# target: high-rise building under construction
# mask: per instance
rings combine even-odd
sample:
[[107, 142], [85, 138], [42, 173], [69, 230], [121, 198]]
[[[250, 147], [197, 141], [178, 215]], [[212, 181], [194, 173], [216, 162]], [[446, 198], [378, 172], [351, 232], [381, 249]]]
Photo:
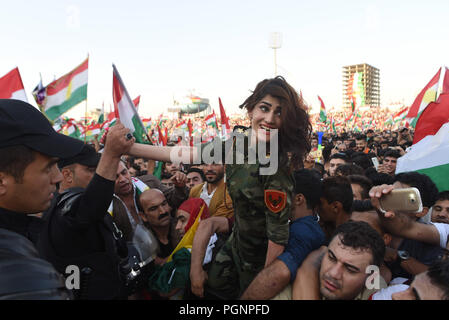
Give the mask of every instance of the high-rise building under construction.
[[351, 108], [352, 103], [359, 108], [361, 106], [380, 107], [380, 82], [379, 69], [376, 68], [368, 64], [364, 63], [364, 64], [351, 65], [343, 67], [342, 79], [343, 89], [343, 106], [346, 108]]

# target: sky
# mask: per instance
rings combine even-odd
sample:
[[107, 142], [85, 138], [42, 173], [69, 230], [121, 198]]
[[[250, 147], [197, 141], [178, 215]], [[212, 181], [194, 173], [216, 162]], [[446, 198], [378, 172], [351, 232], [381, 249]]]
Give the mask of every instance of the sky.
[[[282, 34], [282, 46], [276, 51], [277, 72], [301, 93], [315, 112], [319, 110], [318, 94], [328, 109], [342, 105], [342, 66], [366, 62], [380, 70], [381, 105], [399, 102], [409, 105], [442, 65], [449, 66], [449, 50], [447, 14], [449, 7], [448, 0], [408, 1], [395, 0], [383, 1], [346, 0], [342, 1], [231, 0], [225, 1], [202, 0], [92, 1], [44, 1], [3, 1], [0, 16], [0, 77], [18, 65], [30, 103], [36, 105], [31, 93], [38, 82], [41, 73], [44, 86], [75, 68], [89, 55], [88, 110], [100, 108], [104, 102], [106, 112], [112, 104], [112, 64], [115, 64], [132, 98], [141, 95], [139, 112], [142, 117], [156, 117], [173, 105], [173, 98], [185, 96], [191, 92], [209, 99], [213, 109], [217, 112], [219, 96], [228, 114], [241, 112], [238, 108], [260, 81], [275, 76], [274, 50], [269, 47], [270, 36], [274, 31]], [[86, 106], [83, 102], [67, 113], [76, 118], [83, 115]]]

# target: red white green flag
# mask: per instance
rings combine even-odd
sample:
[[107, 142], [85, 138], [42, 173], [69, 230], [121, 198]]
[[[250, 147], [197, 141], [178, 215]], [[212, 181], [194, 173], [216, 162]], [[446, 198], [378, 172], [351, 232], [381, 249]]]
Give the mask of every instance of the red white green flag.
[[65, 75], [46, 86], [45, 91], [45, 99], [42, 104], [42, 110], [50, 120], [54, 120], [81, 102], [87, 99], [88, 71], [88, 57], [83, 63]]
[[68, 119], [65, 125], [63, 126], [61, 131], [59, 132], [61, 133], [68, 136], [79, 139], [81, 135], [81, 133], [79, 129], [74, 120], [75, 119]]
[[407, 114], [409, 110], [409, 107], [405, 107], [401, 109], [393, 116], [393, 118], [395, 123], [396, 123], [400, 121], [405, 120]]
[[318, 98], [320, 102], [320, 121], [324, 123], [328, 122], [327, 121], [327, 116], [325, 106], [323, 101], [320, 97], [319, 95]]
[[187, 129], [187, 124], [185, 120], [183, 120], [176, 125], [176, 129], [178, 129], [187, 130], [188, 128]]
[[428, 175], [436, 185], [439, 191], [449, 190], [449, 93], [449, 70], [445, 68], [446, 75], [444, 77], [444, 82], [442, 92], [437, 101], [429, 103], [421, 113], [418, 120], [416, 122], [414, 140], [410, 150], [402, 157], [398, 159], [396, 173], [411, 171], [416, 171]]
[[211, 126], [215, 128], [217, 128], [217, 125], [215, 113], [214, 113], [212, 114], [211, 114], [205, 117], [204, 120], [206, 124], [207, 125]]
[[221, 135], [225, 140], [229, 135], [231, 131], [229, 123], [229, 120], [226, 114], [224, 107], [223, 107], [221, 99], [219, 97], [219, 103], [220, 113], [222, 129]]
[[137, 142], [142, 143], [149, 142], [149, 139], [145, 137], [147, 137], [145, 128], [138, 114], [133, 102], [130, 97], [118, 72], [114, 64], [113, 65], [113, 96], [114, 106], [116, 117], [120, 119], [121, 123], [130, 130], [130, 131], [136, 139]]
[[438, 71], [430, 81], [421, 91], [415, 99], [413, 103], [410, 107], [409, 111], [406, 116], [406, 121], [414, 128], [421, 114], [428, 105], [430, 103], [436, 101], [438, 91], [440, 75], [442, 69], [440, 68]]
[[12, 99], [21, 100], [27, 102], [27, 99], [23, 84], [18, 67], [15, 68], [6, 74], [6, 75], [0, 78], [0, 99]]
[[136, 108], [137, 109], [140, 103], [140, 98], [141, 96], [140, 95], [133, 100], [134, 105]]

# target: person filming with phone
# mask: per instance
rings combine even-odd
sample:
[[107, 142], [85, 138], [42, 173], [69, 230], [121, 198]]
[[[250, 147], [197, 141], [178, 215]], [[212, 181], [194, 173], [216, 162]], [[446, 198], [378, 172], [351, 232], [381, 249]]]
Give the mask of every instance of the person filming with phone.
[[414, 275], [418, 274], [427, 270], [429, 265], [443, 256], [443, 249], [439, 246], [437, 241], [428, 241], [424, 238], [419, 236], [419, 232], [409, 231], [411, 225], [422, 225], [417, 229], [425, 227], [423, 229], [431, 228], [436, 230], [430, 223], [428, 212], [435, 202], [437, 197], [438, 191], [432, 180], [426, 175], [415, 172], [407, 172], [395, 175], [395, 181], [393, 185], [383, 185], [373, 187], [370, 191], [370, 195], [372, 204], [378, 213], [383, 226], [394, 236], [386, 253], [385, 260], [393, 275], [393, 279], [399, 277], [408, 279], [412, 279]]

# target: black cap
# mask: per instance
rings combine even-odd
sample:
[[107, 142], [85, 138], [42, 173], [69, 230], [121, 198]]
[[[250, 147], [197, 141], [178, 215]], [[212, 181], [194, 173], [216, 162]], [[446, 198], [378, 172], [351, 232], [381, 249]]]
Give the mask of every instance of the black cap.
[[81, 152], [74, 156], [69, 158], [61, 159], [58, 163], [59, 168], [63, 168], [67, 166], [75, 163], [87, 166], [88, 167], [97, 167], [99, 161], [101, 156], [92, 146], [85, 144], [82, 149]]
[[402, 127], [400, 130], [400, 132], [407, 131], [408, 131], [408, 128], [406, 127]]
[[8, 99], [0, 99], [0, 148], [20, 145], [24, 145], [32, 149], [48, 156], [62, 158], [72, 157], [80, 152], [84, 145], [82, 141], [57, 133], [44, 115], [37, 109], [31, 105], [20, 100]]

